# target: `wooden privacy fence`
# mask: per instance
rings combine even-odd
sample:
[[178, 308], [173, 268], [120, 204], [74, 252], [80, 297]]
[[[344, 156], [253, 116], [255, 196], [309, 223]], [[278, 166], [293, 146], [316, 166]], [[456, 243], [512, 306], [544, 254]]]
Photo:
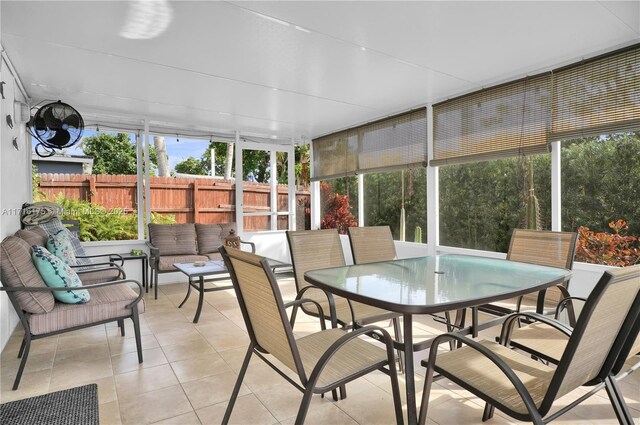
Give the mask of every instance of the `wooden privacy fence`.
[[[151, 211], [165, 215], [173, 215], [178, 223], [214, 223], [235, 222], [235, 181], [201, 178], [150, 177]], [[67, 198], [80, 200], [103, 206], [108, 210], [119, 209], [126, 213], [133, 213], [137, 211], [137, 175], [111, 175], [59, 174], [40, 174], [39, 190], [49, 199], [53, 199], [60, 194]], [[245, 212], [270, 212], [270, 185], [265, 183], [255, 183], [243, 182], [243, 199]], [[297, 229], [304, 229], [310, 196], [308, 191], [296, 190]], [[266, 230], [270, 228], [270, 217], [266, 216], [244, 217], [244, 230]], [[278, 184], [277, 211], [285, 213], [288, 209], [288, 186]], [[278, 229], [288, 229], [288, 216], [278, 216]]]

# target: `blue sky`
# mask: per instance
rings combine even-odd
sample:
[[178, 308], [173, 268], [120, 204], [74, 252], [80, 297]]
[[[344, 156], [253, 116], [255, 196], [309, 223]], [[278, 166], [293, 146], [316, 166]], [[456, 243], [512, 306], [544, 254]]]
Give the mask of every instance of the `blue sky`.
[[[176, 164], [192, 156], [199, 159], [209, 144], [209, 140], [197, 139], [191, 139], [184, 137], [180, 137], [178, 142], [178, 137], [165, 136], [165, 142], [169, 159], [169, 164], [172, 171]], [[64, 150], [64, 153], [71, 155], [83, 155], [82, 151], [77, 145], [75, 146]], [[89, 129], [84, 129], [83, 138], [93, 136], [97, 133], [95, 130]], [[132, 132], [130, 135], [131, 140], [135, 140], [135, 136]], [[151, 139], [151, 143], [153, 143], [153, 139]], [[36, 142], [32, 144], [35, 146]]]

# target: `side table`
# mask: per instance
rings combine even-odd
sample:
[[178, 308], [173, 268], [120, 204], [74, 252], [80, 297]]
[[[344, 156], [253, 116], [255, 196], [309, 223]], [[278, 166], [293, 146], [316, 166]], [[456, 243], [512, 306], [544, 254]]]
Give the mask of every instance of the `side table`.
[[[144, 251], [140, 254], [133, 254], [130, 252], [126, 253], [117, 254], [122, 258], [123, 261], [136, 260], [141, 260], [142, 282], [143, 287], [145, 287], [145, 292], [149, 292], [148, 280], [149, 260], [148, 256]], [[110, 256], [109, 259], [110, 261], [119, 260], [119, 258], [114, 256]]]

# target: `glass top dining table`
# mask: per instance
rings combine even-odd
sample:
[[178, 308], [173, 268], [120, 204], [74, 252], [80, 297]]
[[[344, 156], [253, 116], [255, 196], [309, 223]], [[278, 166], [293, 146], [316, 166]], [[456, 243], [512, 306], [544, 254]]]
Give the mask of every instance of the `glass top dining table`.
[[[412, 314], [434, 314], [471, 307], [475, 307], [529, 293], [535, 293], [568, 280], [572, 274], [569, 270], [499, 259], [461, 255], [437, 255], [431, 256], [313, 270], [305, 273], [305, 279], [312, 284], [328, 292], [352, 300], [402, 314], [403, 320], [404, 342], [395, 345], [404, 352], [407, 359], [413, 359], [414, 350], [427, 348], [429, 343], [414, 345], [412, 330]], [[405, 364], [408, 423], [417, 423], [417, 412], [415, 398], [414, 365], [408, 360]], [[472, 326], [460, 330], [459, 333], [477, 335], [478, 325], [475, 316]]]

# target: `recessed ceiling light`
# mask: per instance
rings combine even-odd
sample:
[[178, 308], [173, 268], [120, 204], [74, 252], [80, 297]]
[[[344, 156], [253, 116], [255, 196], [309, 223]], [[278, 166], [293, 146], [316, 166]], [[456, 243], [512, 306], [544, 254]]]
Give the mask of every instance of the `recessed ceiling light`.
[[359, 48], [363, 51], [364, 51], [368, 50], [364, 47], [361, 47]]

